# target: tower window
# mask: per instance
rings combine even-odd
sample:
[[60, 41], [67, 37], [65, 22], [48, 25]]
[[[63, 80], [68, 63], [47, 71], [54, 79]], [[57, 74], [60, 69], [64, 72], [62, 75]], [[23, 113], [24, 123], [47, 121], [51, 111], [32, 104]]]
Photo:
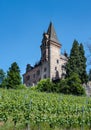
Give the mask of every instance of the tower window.
[[55, 70], [57, 70], [57, 67], [55, 67]]
[[57, 58], [57, 63], [58, 65], [59, 61]]
[[45, 66], [44, 71], [45, 73], [47, 69], [47, 68]]

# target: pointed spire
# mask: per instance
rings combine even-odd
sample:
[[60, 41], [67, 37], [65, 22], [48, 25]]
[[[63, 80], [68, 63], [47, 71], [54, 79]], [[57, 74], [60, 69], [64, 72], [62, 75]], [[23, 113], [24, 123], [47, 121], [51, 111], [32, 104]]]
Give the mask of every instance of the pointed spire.
[[53, 25], [51, 21], [50, 23], [47, 31], [48, 36], [49, 34], [49, 39], [57, 43], [59, 43], [55, 30]]

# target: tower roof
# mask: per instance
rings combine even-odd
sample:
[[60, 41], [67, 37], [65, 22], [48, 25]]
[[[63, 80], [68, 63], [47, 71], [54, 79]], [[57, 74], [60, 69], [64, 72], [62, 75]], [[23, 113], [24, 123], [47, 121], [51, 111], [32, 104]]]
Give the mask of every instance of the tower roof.
[[59, 43], [55, 30], [53, 25], [51, 21], [50, 23], [47, 31], [48, 36], [49, 34], [49, 39], [57, 43]]

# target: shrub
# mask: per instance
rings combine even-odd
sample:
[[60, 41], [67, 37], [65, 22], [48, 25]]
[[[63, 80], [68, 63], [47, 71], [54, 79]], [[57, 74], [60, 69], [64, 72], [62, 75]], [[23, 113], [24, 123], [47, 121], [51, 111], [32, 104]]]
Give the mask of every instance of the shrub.
[[69, 87], [70, 85], [70, 92], [75, 95], [81, 95], [85, 94], [85, 91], [82, 85], [81, 86], [81, 81], [78, 75], [79, 74], [74, 73], [69, 77], [67, 83]]
[[19, 84], [21, 85], [17, 85], [17, 89], [26, 89], [27, 87], [23, 84]]
[[39, 83], [38, 81], [37, 88], [39, 91], [52, 92], [53, 87], [53, 83], [49, 80], [51, 79], [45, 79], [41, 80]]
[[60, 81], [60, 83], [58, 83], [58, 92], [66, 94], [80, 95], [85, 95], [85, 91], [82, 85], [81, 86], [81, 81], [78, 75], [79, 74], [73, 73], [73, 75], [72, 73], [70, 77]]
[[70, 94], [70, 88], [67, 83], [67, 79], [63, 79], [65, 80], [60, 80], [60, 83], [58, 83], [58, 92], [66, 94]]

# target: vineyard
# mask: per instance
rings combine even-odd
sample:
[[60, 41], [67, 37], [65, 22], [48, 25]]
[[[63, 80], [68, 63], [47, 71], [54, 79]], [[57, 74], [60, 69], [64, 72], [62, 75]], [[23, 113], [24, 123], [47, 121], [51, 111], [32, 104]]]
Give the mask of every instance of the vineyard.
[[43, 93], [32, 91], [31, 89], [17, 90], [10, 90], [0, 89], [0, 130], [91, 130], [91, 98], [89, 97], [79, 97], [70, 95], [66, 95], [49, 93]]

